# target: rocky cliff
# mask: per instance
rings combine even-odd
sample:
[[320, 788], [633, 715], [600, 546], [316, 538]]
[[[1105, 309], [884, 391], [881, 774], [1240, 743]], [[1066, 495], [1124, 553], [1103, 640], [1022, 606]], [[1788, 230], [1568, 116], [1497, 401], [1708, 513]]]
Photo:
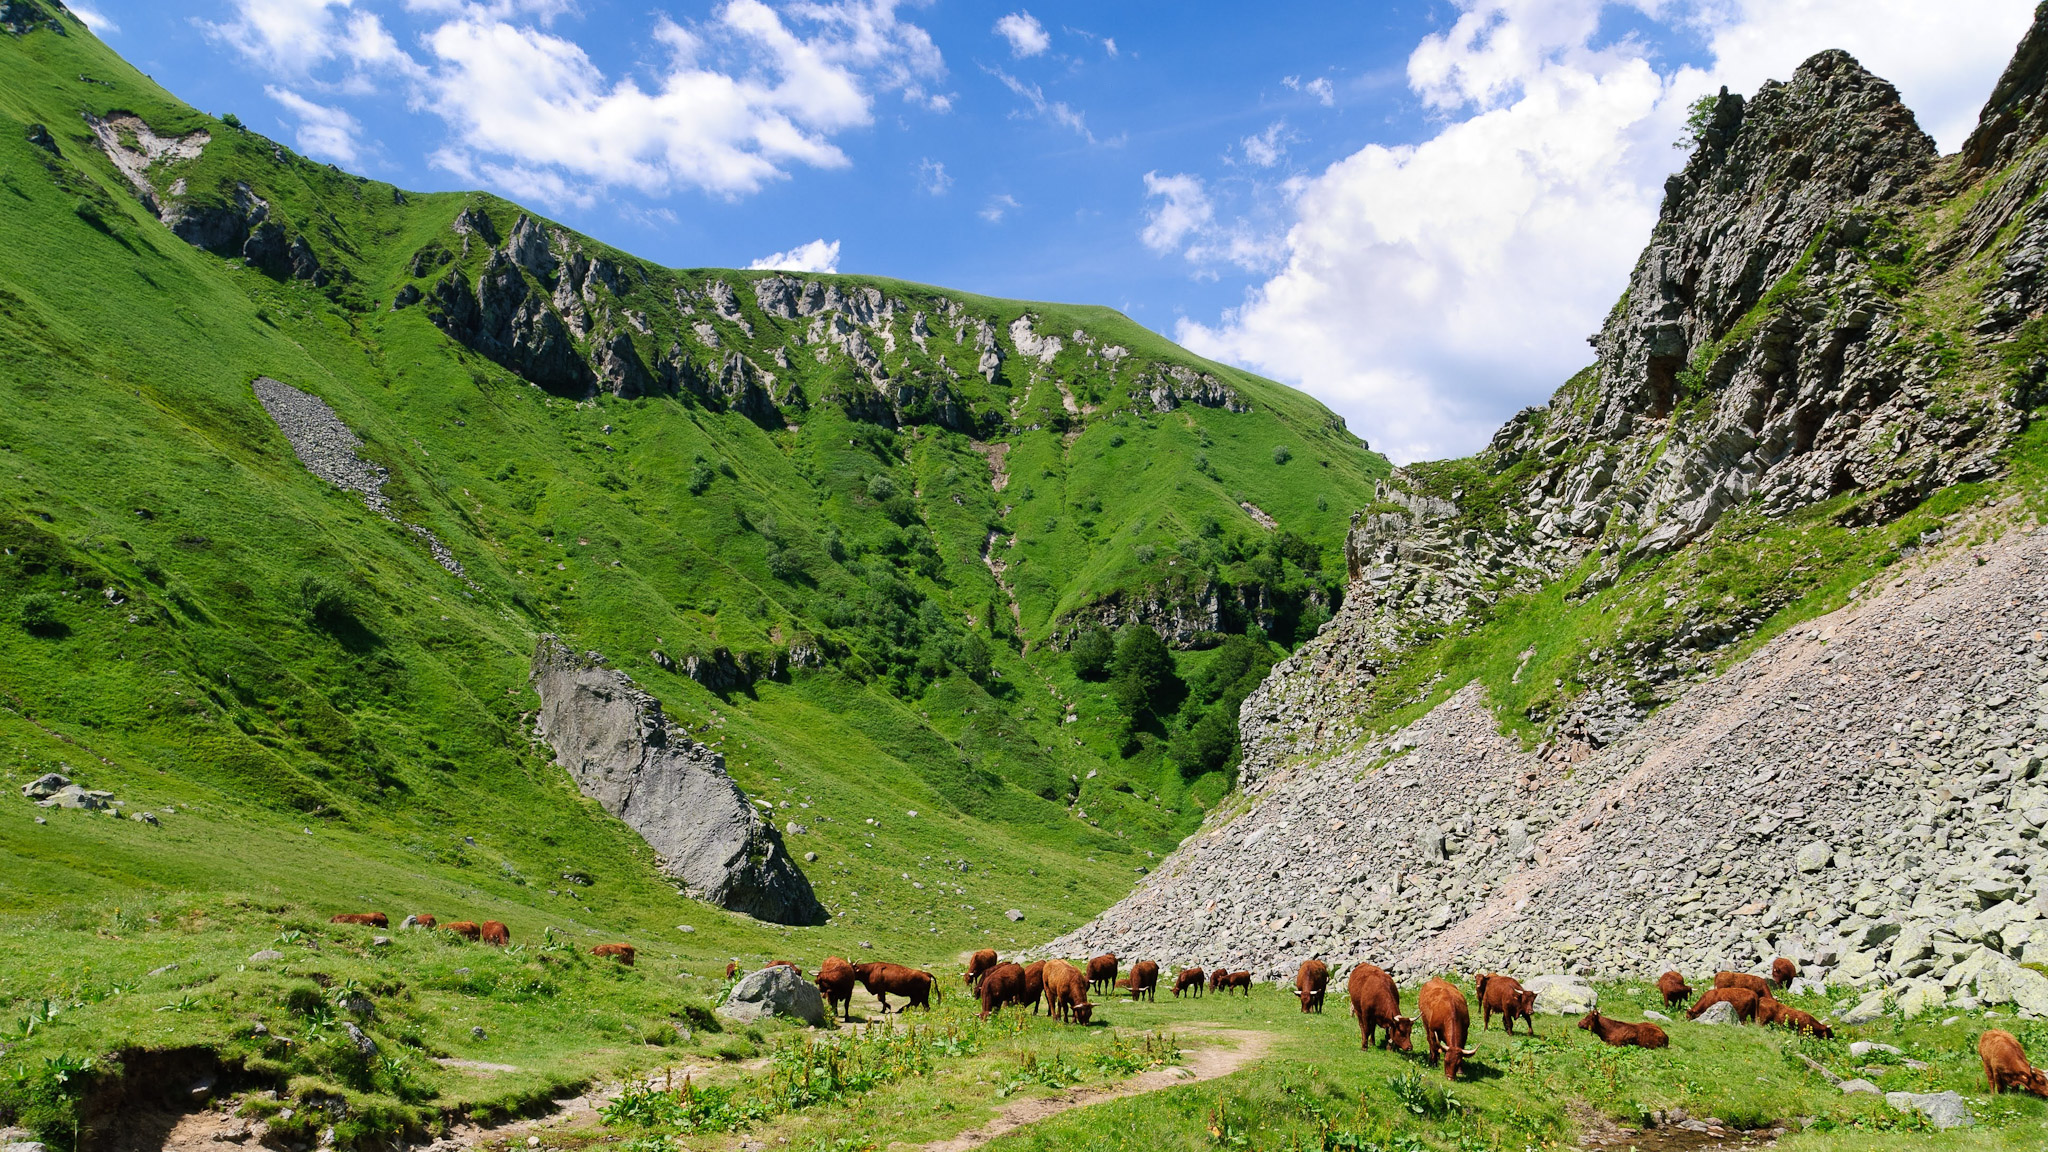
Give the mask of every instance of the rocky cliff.
[[660, 703], [622, 673], [605, 667], [598, 653], [577, 654], [553, 636], [542, 636], [534, 654], [532, 683], [542, 702], [535, 727], [583, 792], [633, 829], [659, 854], [662, 870], [680, 882], [688, 895], [764, 920], [792, 924], [821, 924], [827, 916], [802, 871], [791, 861], [773, 825], [763, 819], [727, 774], [722, 755], [690, 738], [664, 715]]
[[[1544, 406], [1518, 413], [1477, 458], [1404, 468], [1353, 519], [1343, 609], [1244, 704], [1243, 800], [1217, 814], [1122, 903], [1045, 951], [1251, 966], [1281, 977], [1306, 957], [1384, 962], [1412, 975], [1454, 966], [1622, 975], [1749, 965], [1779, 954], [1916, 1012], [1953, 996], [2048, 1005], [2048, 983], [2016, 965], [2048, 960], [2048, 787], [2039, 782], [2048, 726], [2047, 537], [2020, 496], [1994, 495], [2043, 396], [2041, 179], [2048, 166], [2038, 106], [2048, 63], [2047, 15], [2030, 31], [1961, 155], [1942, 159], [1890, 87], [1841, 52], [1824, 52], [1747, 99], [1724, 92], [1701, 103], [1693, 155], [1668, 184], [1658, 223], [1623, 295], [1594, 341], [1599, 358]], [[1768, 622], [1777, 638], [1740, 661], [1726, 655]], [[1852, 561], [1877, 575], [1819, 591]], [[1541, 612], [1553, 626], [1518, 627], [1512, 617]]]

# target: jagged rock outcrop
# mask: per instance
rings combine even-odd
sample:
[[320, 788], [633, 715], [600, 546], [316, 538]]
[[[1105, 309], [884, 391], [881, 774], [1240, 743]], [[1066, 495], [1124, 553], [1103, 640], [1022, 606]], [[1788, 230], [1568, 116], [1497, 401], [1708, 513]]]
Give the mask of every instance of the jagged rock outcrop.
[[722, 755], [695, 741], [665, 717], [660, 703], [594, 653], [579, 655], [552, 635], [541, 637], [534, 654], [531, 681], [542, 702], [535, 726], [582, 791], [636, 831], [660, 855], [662, 871], [679, 881], [688, 895], [759, 919], [788, 924], [818, 924], [827, 918], [806, 877], [789, 858], [773, 825], [763, 820], [727, 773]]
[[1187, 403], [1239, 413], [1250, 411], [1249, 406], [1236, 391], [1223, 384], [1210, 374], [1197, 372], [1183, 365], [1162, 365], [1138, 378], [1136, 387], [1143, 391], [1156, 411], [1167, 412]]

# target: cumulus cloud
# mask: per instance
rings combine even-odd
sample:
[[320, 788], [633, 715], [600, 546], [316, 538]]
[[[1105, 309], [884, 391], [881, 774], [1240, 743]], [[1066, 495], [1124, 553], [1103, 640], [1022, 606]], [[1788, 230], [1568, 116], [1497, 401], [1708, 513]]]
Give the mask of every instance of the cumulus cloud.
[[[1398, 461], [1471, 453], [1515, 408], [1540, 401], [1592, 356], [1585, 344], [1622, 288], [1653, 221], [1687, 104], [1720, 83], [1749, 92], [1766, 76], [1786, 77], [1807, 54], [1839, 45], [1894, 82], [1945, 148], [1956, 147], [2032, 13], [2025, 0], [1984, 0], [1963, 14], [1903, 0], [1648, 0], [1628, 7], [1699, 36], [1713, 52], [1708, 68], [1670, 68], [1636, 37], [1602, 40], [1603, 0], [1460, 0], [1457, 21], [1420, 42], [1407, 63], [1409, 87], [1444, 123], [1429, 140], [1397, 147], [1370, 145], [1296, 185], [1279, 270], [1211, 325], [1184, 319], [1177, 336], [1195, 350], [1297, 383], [1344, 413], [1352, 426]], [[1201, 230], [1190, 229], [1182, 242], [1201, 244]]]
[[820, 238], [783, 252], [774, 253], [750, 262], [749, 269], [820, 273], [837, 273], [841, 243], [837, 240], [828, 242]]
[[264, 90], [271, 98], [284, 106], [296, 118], [295, 141], [300, 152], [340, 164], [353, 165], [360, 159], [360, 125], [352, 115], [339, 108], [315, 103], [290, 90], [268, 84]]
[[1013, 56], [1020, 58], [1030, 57], [1044, 53], [1050, 47], [1050, 37], [1041, 23], [1025, 10], [1000, 17], [994, 25], [994, 32], [1009, 42]]
[[115, 21], [101, 13], [96, 6], [78, 2], [72, 2], [66, 5], [95, 35], [102, 36], [120, 31], [120, 26]]
[[1284, 157], [1290, 137], [1284, 120], [1275, 122], [1262, 132], [1245, 138], [1239, 144], [1246, 160], [1255, 166], [1262, 168], [1271, 168], [1278, 164]]

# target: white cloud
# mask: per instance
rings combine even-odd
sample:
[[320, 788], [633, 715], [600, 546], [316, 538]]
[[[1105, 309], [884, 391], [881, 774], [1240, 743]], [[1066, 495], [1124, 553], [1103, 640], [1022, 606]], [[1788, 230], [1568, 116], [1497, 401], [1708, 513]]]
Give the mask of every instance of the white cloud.
[[1297, 76], [1285, 76], [1282, 81], [1283, 85], [1292, 90], [1303, 92], [1314, 97], [1325, 107], [1334, 106], [1334, 88], [1332, 82], [1326, 77], [1317, 77], [1305, 82]]
[[1032, 114], [1074, 131], [1090, 143], [1095, 143], [1096, 139], [1086, 125], [1085, 116], [1064, 102], [1049, 100], [1039, 85], [1027, 83], [999, 69], [986, 69], [1015, 94], [1023, 99], [1031, 106]]
[[1107, 55], [1112, 58], [1118, 57], [1119, 53], [1118, 47], [1115, 40], [1109, 37], [1104, 37], [1102, 41], [1104, 47]]
[[977, 214], [983, 219], [992, 223], [999, 223], [1010, 210], [1021, 207], [1021, 203], [1008, 193], [1002, 193], [991, 197]]
[[74, 1], [67, 4], [68, 9], [83, 22], [95, 35], [103, 37], [110, 33], [119, 33], [120, 27], [115, 21], [101, 13], [95, 6]]
[[1022, 58], [1034, 56], [1044, 52], [1050, 47], [1050, 37], [1041, 23], [1027, 12], [1022, 11], [1001, 17], [996, 21], [993, 31], [1007, 40], [1015, 57]]
[[934, 196], [943, 195], [953, 186], [954, 178], [947, 173], [944, 163], [926, 158], [920, 161], [918, 172], [918, 184], [923, 191]]
[[817, 273], [834, 273], [838, 271], [840, 240], [827, 242], [821, 238], [783, 252], [774, 253], [751, 262], [749, 268], [754, 269]]
[[1701, 35], [1715, 62], [1701, 70], [1663, 67], [1643, 42], [1600, 40], [1602, 0], [1459, 0], [1460, 16], [1449, 29], [1424, 39], [1409, 58], [1408, 81], [1418, 97], [1449, 120], [1425, 142], [1398, 147], [1368, 146], [1297, 185], [1281, 269], [1212, 325], [1183, 320], [1177, 336], [1196, 351], [1249, 366], [1302, 386], [1336, 408], [1376, 446], [1401, 461], [1473, 452], [1515, 408], [1540, 401], [1592, 357], [1583, 340], [1599, 326], [1649, 235], [1687, 103], [1721, 83], [1749, 92], [1767, 75], [1785, 79], [1806, 55], [1839, 45], [1895, 84], [1945, 149], [1957, 146], [2032, 14], [2027, 0], [1979, 0], [1973, 5], [1928, 5], [1909, 0], [1640, 0], [1626, 7]]
[[297, 119], [295, 141], [299, 150], [308, 155], [347, 165], [354, 165], [360, 157], [359, 133], [360, 126], [353, 116], [341, 109], [315, 103], [290, 90], [267, 84], [265, 92], [292, 113]]
[[1192, 234], [1208, 226], [1213, 219], [1214, 211], [1201, 179], [1188, 173], [1161, 177], [1155, 172], [1147, 172], [1143, 177], [1147, 198], [1162, 201], [1148, 208], [1147, 223], [1140, 233], [1140, 240], [1154, 252], [1165, 253], [1178, 248]]
[[1278, 164], [1285, 154], [1287, 146], [1291, 139], [1287, 132], [1285, 121], [1276, 121], [1261, 133], [1244, 138], [1240, 143], [1243, 154], [1250, 163], [1261, 168], [1270, 168]]

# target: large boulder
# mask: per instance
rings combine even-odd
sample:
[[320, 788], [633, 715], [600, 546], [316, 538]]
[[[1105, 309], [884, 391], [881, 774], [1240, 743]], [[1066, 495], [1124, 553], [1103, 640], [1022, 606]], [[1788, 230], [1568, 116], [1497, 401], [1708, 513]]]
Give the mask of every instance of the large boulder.
[[740, 980], [717, 1011], [719, 1015], [743, 1023], [755, 1021], [768, 1016], [780, 1016], [801, 1020], [810, 1026], [822, 1026], [826, 1019], [825, 1007], [818, 989], [795, 969], [786, 965], [777, 965], [747, 974]]
[[1594, 988], [1581, 977], [1563, 974], [1547, 974], [1534, 977], [1522, 982], [1524, 988], [1537, 993], [1537, 1011], [1564, 1015], [1582, 1015], [1598, 1006], [1598, 995]]
[[1898, 1111], [1913, 1111], [1922, 1113], [1939, 1129], [1946, 1129], [1974, 1124], [1974, 1117], [1964, 1100], [1957, 1092], [1951, 1090], [1938, 1093], [1923, 1094], [1899, 1091], [1885, 1094], [1886, 1103]]
[[774, 825], [763, 820], [727, 773], [722, 755], [697, 742], [665, 717], [660, 703], [594, 653], [579, 655], [551, 635], [541, 637], [533, 659], [532, 681], [542, 701], [537, 726], [581, 791], [635, 830], [659, 854], [664, 872], [681, 882], [687, 894], [760, 919], [787, 924], [821, 924], [827, 916], [806, 877], [788, 856]]
[[1703, 1025], [1735, 1024], [1737, 1018], [1733, 1004], [1727, 1001], [1718, 1001], [1707, 1008], [1695, 1019], [1695, 1023]]

